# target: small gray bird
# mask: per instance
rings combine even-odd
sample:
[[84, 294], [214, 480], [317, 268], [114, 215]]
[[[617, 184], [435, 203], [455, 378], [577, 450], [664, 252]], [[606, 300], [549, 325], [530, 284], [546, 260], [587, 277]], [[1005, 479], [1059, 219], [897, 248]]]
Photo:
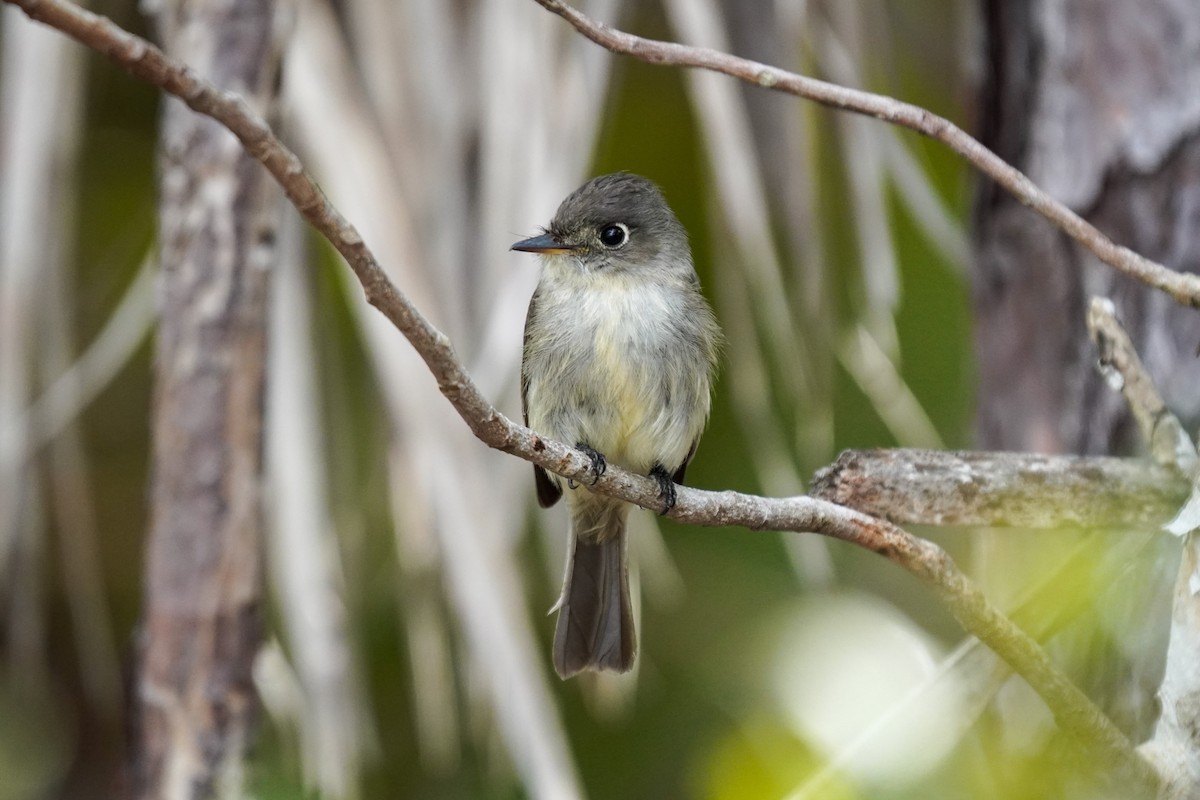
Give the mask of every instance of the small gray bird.
[[[515, 243], [511, 249], [540, 254], [543, 268], [526, 319], [521, 379], [522, 404], [526, 425], [556, 440], [572, 444], [589, 457], [597, 480], [609, 462], [658, 480], [665, 513], [675, 504], [675, 482], [681, 483], [710, 411], [711, 389], [722, 338], [716, 319], [701, 293], [685, 230], [654, 183], [633, 174], [619, 173], [592, 179], [565, 199], [544, 234]], [[569, 558], [558, 610], [553, 656], [556, 672], [564, 679], [586, 669], [625, 672], [632, 668], [636, 650], [625, 553], [626, 503], [591, 492], [535, 466], [537, 496], [542, 507], [553, 506], [566, 490], [571, 530]]]

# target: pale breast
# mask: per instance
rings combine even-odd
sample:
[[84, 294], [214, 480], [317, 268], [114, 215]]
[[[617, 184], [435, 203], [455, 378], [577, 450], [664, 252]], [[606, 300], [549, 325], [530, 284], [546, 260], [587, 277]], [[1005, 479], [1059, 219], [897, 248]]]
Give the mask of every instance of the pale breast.
[[709, 357], [687, 322], [688, 306], [675, 286], [635, 286], [615, 276], [584, 291], [540, 290], [536, 330], [532, 330], [526, 354], [527, 400], [530, 426], [571, 444], [583, 442], [605, 454], [614, 463], [645, 474], [657, 463], [673, 470], [682, 463], [703, 426], [709, 408]]

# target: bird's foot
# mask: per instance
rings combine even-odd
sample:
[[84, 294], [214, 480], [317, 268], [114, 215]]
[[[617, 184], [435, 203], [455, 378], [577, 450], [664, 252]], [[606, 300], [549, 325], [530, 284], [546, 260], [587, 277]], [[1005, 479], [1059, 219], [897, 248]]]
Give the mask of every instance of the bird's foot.
[[[593, 475], [590, 485], [595, 485], [604, 474], [607, 468], [607, 463], [605, 457], [598, 451], [583, 442], [577, 442], [575, 448], [584, 454], [591, 462], [590, 469]], [[568, 484], [571, 489], [575, 488], [575, 482], [569, 479]]]
[[655, 479], [659, 488], [659, 496], [665, 503], [660, 515], [666, 515], [676, 504], [677, 499], [675, 484], [670, 473], [660, 464], [656, 464], [649, 473], [649, 477]]

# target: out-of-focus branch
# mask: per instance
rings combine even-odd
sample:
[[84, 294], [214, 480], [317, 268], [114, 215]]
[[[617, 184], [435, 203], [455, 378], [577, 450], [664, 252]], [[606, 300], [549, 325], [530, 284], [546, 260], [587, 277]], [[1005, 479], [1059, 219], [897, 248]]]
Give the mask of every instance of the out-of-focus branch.
[[[225, 124], [272, 174], [298, 209], [342, 254], [362, 284], [368, 300], [393, 322], [427, 364], [444, 394], [478, 438], [491, 447], [513, 454], [570, 479], [591, 481], [591, 461], [581, 453], [512, 422], [489, 405], [459, 362], [447, 337], [430, 324], [388, 278], [353, 226], [333, 208], [296, 158], [241, 98], [212, 86], [144, 40], [127, 33], [107, 19], [60, 0], [4, 0], [24, 9], [29, 16], [59, 29], [108, 56], [136, 76], [181, 98], [193, 109]], [[959, 622], [1011, 664], [1045, 700], [1062, 727], [1123, 772], [1148, 785], [1157, 784], [1157, 776], [1114, 725], [1059, 671], [1031, 638], [995, 609], [939, 546], [910, 535], [891, 523], [811, 497], [765, 498], [730, 492], [712, 492], [680, 487], [672, 518], [690, 524], [821, 533], [884, 555], [912, 573], [935, 592]], [[590, 489], [652, 509], [660, 507], [657, 482], [612, 466]]]
[[1100, 231], [1039, 188], [1035, 183], [950, 121], [923, 108], [885, 96], [837, 85], [715, 50], [643, 38], [608, 27], [560, 0], [535, 0], [544, 8], [564, 18], [584, 36], [612, 52], [629, 55], [651, 64], [698, 68], [719, 72], [765, 88], [789, 93], [827, 106], [873, 117], [922, 133], [945, 144], [1016, 197], [1023, 204], [1040, 214], [1112, 267], [1166, 293], [1181, 304], [1200, 308], [1200, 276], [1176, 272], [1113, 242]]
[[1121, 390], [1156, 460], [1191, 478], [1192, 494], [1166, 529], [1184, 538], [1183, 552], [1174, 590], [1168, 649], [1163, 681], [1157, 694], [1163, 710], [1151, 739], [1141, 746], [1141, 753], [1153, 763], [1166, 784], [1160, 796], [1177, 800], [1195, 797], [1200, 780], [1200, 709], [1195, 698], [1200, 697], [1200, 587], [1200, 480], [1196, 447], [1176, 416], [1166, 406], [1158, 390], [1147, 373], [1129, 337], [1116, 316], [1115, 305], [1106, 298], [1093, 297], [1088, 311], [1088, 329], [1100, 352], [1100, 366], [1113, 388]]
[[1006, 452], [961, 452], [913, 449], [848, 450], [814, 476], [810, 490], [812, 495], [903, 525], [1016, 527], [1030, 529], [1078, 528], [1141, 530], [1159, 528], [1174, 516], [1187, 496], [1190, 484], [1176, 469], [1146, 461], [1111, 457], [1052, 456]]
[[1106, 298], [1093, 297], [1089, 306], [1087, 321], [1089, 332], [1099, 351], [1100, 369], [1114, 389], [1121, 391], [1155, 460], [1166, 466], [1171, 467], [1191, 476], [1197, 465], [1196, 448], [1178, 419], [1169, 410], [1141, 361], [1128, 334], [1117, 320], [1115, 305]]

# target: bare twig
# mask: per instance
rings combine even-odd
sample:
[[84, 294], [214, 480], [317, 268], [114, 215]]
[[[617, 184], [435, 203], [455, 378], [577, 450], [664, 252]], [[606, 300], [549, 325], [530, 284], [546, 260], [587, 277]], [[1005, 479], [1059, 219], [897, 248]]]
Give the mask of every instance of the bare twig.
[[1106, 298], [1093, 297], [1089, 306], [1087, 321], [1089, 332], [1099, 351], [1099, 366], [1111, 386], [1122, 392], [1155, 460], [1168, 467], [1173, 467], [1187, 475], [1192, 475], [1197, 465], [1197, 450], [1176, 416], [1170, 412], [1142, 363], [1128, 334], [1117, 320], [1115, 304]]
[[935, 450], [887, 449], [843, 452], [833, 464], [817, 472], [810, 488], [812, 495], [902, 524], [941, 526], [983, 526], [1040, 529], [1078, 528], [1151, 530], [1165, 525], [1188, 495], [1189, 483], [1177, 470], [1145, 461], [1110, 457], [1051, 456], [1008, 452], [956, 452]]
[[[109, 20], [60, 0], [5, 0], [22, 8], [30, 17], [57, 28], [102, 53], [139, 78], [183, 99], [192, 109], [217, 119], [240, 139], [247, 150], [267, 167], [305, 218], [324, 235], [345, 258], [363, 286], [367, 298], [401, 331], [430, 368], [440, 389], [477, 437], [489, 446], [533, 462], [564, 477], [590, 481], [591, 462], [579, 452], [510, 421], [487, 402], [462, 367], [445, 335], [432, 326], [389, 280], [353, 226], [332, 207], [295, 157], [241, 98], [212, 86], [147, 42], [124, 31]], [[938, 545], [911, 536], [891, 523], [811, 497], [765, 498], [730, 492], [712, 492], [680, 487], [672, 518], [690, 524], [821, 533], [884, 555], [912, 573], [935, 592], [961, 624], [1009, 662], [1045, 700], [1062, 727], [1117, 767], [1147, 784], [1157, 784], [1157, 776], [1114, 725], [1058, 670], [1030, 637], [995, 609]], [[611, 466], [591, 490], [652, 509], [660, 504], [656, 482]]]
[[1200, 308], [1200, 276], [1174, 271], [1115, 243], [1064, 205], [1049, 196], [1031, 180], [950, 121], [923, 108], [888, 97], [829, 83], [715, 50], [648, 39], [616, 30], [587, 16], [560, 0], [535, 0], [544, 8], [564, 18], [584, 36], [614, 53], [626, 54], [651, 64], [699, 68], [719, 72], [765, 88], [786, 92], [827, 106], [872, 117], [922, 133], [945, 144], [1024, 203], [1117, 270], [1162, 291], [1183, 305]]

